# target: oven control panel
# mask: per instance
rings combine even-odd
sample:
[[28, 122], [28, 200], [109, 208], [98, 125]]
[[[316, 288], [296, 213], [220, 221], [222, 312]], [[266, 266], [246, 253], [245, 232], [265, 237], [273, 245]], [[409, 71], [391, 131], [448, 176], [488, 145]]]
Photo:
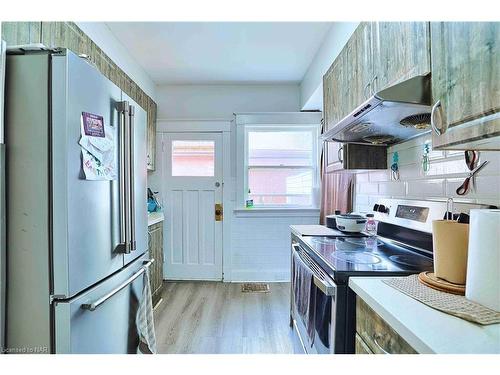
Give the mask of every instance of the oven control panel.
[[429, 212], [429, 207], [424, 207], [404, 205], [398, 205], [397, 208], [395, 217], [398, 218], [406, 219], [420, 222], [425, 223], [427, 220]]
[[[374, 217], [377, 221], [389, 223], [429, 233], [432, 233], [432, 220], [442, 220], [447, 210], [447, 201], [420, 200], [406, 199], [382, 198], [377, 200], [373, 208]], [[461, 202], [454, 202], [454, 213], [469, 213], [470, 209], [481, 208], [489, 208], [489, 205], [467, 203]]]

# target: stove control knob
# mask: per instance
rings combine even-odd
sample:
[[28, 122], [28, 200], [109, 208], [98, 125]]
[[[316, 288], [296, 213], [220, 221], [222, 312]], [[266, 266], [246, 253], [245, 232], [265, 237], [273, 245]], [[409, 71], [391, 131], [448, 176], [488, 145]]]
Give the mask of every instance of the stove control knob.
[[385, 206], [381, 204], [381, 205], [378, 206], [377, 211], [381, 213], [385, 213], [386, 208]]
[[378, 212], [379, 206], [379, 204], [375, 204], [373, 207], [373, 211], [376, 212]]

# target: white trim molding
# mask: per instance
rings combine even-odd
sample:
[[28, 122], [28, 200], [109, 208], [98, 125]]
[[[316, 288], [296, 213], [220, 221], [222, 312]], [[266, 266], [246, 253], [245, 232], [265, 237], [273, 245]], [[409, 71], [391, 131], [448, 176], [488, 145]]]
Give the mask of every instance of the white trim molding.
[[320, 144], [319, 138], [320, 134], [321, 113], [313, 112], [277, 112], [273, 113], [251, 113], [235, 114], [235, 139], [236, 152], [235, 159], [236, 181], [236, 208], [243, 207], [247, 198], [248, 186], [248, 131], [311, 131], [315, 141], [313, 147], [314, 162], [311, 166], [314, 175], [313, 178], [312, 205], [307, 207], [298, 207], [286, 205], [282, 207], [276, 207], [260, 206], [255, 208], [270, 210], [276, 212], [282, 209], [292, 209], [292, 211], [286, 211], [285, 216], [294, 216], [293, 212], [299, 212], [304, 209], [315, 209], [319, 200], [319, 174]]
[[250, 113], [235, 113], [236, 123], [237, 126], [242, 125], [251, 125], [270, 124], [275, 125], [284, 124], [288, 126], [320, 124], [322, 117], [322, 112], [271, 112], [261, 113], [257, 112], [253, 113], [249, 112]]
[[231, 132], [231, 120], [202, 120], [198, 119], [194, 120], [184, 119], [157, 119], [157, 132], [204, 132]]
[[235, 217], [319, 217], [320, 212], [320, 208], [236, 208], [233, 210]]

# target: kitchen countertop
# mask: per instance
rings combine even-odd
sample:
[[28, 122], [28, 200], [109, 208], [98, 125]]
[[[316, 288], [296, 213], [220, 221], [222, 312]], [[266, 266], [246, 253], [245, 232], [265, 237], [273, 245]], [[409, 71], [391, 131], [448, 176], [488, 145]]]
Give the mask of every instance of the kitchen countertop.
[[160, 211], [161, 212], [149, 212], [148, 215], [148, 226], [150, 226], [160, 222], [164, 221], [164, 213]]
[[363, 277], [351, 277], [349, 281], [349, 287], [360, 297], [396, 331], [403, 338], [419, 353], [500, 353], [500, 324], [496, 324], [484, 326], [467, 321], [439, 311], [417, 301], [381, 281], [385, 278]]
[[321, 225], [291, 225], [290, 228], [293, 233], [299, 236], [325, 236], [338, 234], [338, 232], [331, 229], [325, 226]]

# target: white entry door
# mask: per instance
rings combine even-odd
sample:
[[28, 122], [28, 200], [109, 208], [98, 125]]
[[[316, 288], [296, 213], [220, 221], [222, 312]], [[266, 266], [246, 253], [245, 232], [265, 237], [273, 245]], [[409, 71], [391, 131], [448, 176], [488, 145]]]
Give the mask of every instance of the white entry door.
[[163, 158], [165, 197], [166, 227], [164, 274], [166, 279], [222, 280], [222, 196], [223, 192], [222, 177], [223, 164], [222, 139], [222, 133], [163, 133]]

